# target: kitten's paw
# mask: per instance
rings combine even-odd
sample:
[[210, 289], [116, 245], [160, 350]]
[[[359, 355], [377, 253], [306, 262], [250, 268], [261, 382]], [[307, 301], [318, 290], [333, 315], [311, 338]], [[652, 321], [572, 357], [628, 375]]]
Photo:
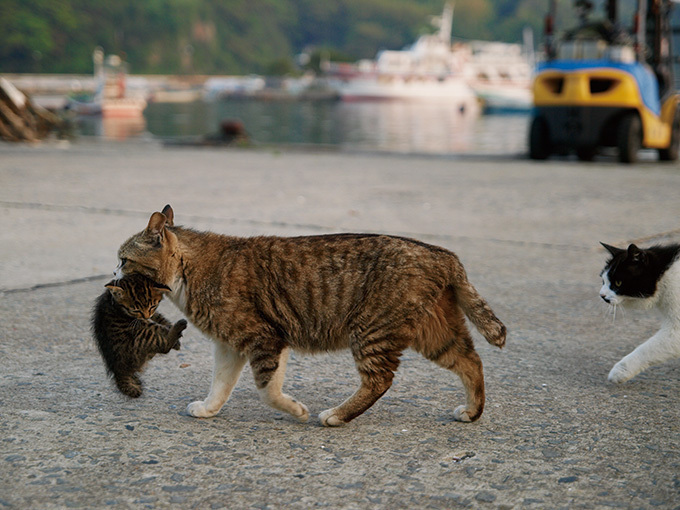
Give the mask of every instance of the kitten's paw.
[[181, 348], [181, 343], [178, 339], [173, 346], [172, 349], [176, 350], [180, 350]]
[[174, 327], [178, 333], [180, 333], [186, 329], [188, 323], [185, 319], [181, 319], [175, 323]]
[[465, 422], [471, 422], [472, 420], [470, 416], [468, 411], [464, 405], [461, 405], [455, 409], [453, 414], [456, 421]]
[[322, 425], [329, 427], [336, 427], [345, 425], [346, 422], [340, 420], [336, 413], [336, 408], [332, 408], [319, 413], [319, 419]]
[[609, 382], [619, 384], [627, 381], [634, 377], [637, 373], [632, 373], [621, 361], [613, 367], [609, 373], [608, 378]]
[[191, 403], [187, 407], [187, 413], [193, 417], [202, 418], [207, 418], [212, 417], [216, 415], [218, 411], [214, 412], [208, 410], [205, 405], [204, 401], [196, 401]]

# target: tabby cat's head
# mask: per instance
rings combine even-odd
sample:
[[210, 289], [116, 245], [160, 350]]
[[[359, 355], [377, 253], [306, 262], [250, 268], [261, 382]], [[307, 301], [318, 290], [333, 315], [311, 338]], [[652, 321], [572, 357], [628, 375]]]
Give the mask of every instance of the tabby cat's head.
[[174, 214], [170, 205], [166, 205], [162, 212], [154, 212], [150, 218], [148, 225], [146, 229], [134, 235], [122, 244], [118, 251], [119, 265], [114, 274], [117, 278], [131, 274], [141, 274], [165, 285], [172, 286], [180, 269], [180, 259], [178, 255], [178, 243], [176, 235], [172, 231]]
[[162, 284], [157, 283], [139, 274], [133, 274], [117, 280], [113, 280], [106, 285], [113, 298], [124, 310], [131, 317], [142, 319], [149, 319], [155, 312], [162, 298], [164, 293], [170, 291], [170, 288]]
[[636, 300], [641, 306], [643, 301], [653, 297], [656, 291], [658, 281], [663, 272], [653, 251], [638, 248], [635, 244], [630, 244], [627, 249], [622, 249], [601, 243], [611, 255], [601, 274], [603, 285], [600, 291], [600, 297], [611, 305], [630, 304]]

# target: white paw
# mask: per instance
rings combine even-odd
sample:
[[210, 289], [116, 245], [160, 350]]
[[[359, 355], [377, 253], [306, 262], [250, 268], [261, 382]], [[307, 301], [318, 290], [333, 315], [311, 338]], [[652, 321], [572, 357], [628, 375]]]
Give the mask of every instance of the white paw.
[[307, 422], [309, 418], [309, 411], [306, 405], [302, 404], [303, 403], [296, 402], [299, 406], [300, 408], [299, 413], [293, 415], [301, 422]]
[[188, 414], [194, 417], [201, 418], [207, 418], [215, 416], [218, 412], [212, 412], [207, 409], [205, 405], [204, 401], [196, 401], [191, 403], [187, 406], [187, 410]]
[[472, 421], [466, 408], [464, 405], [460, 405], [462, 406], [459, 406], [455, 409], [453, 414], [456, 421], [466, 422], [470, 422]]
[[319, 413], [319, 419], [322, 425], [332, 427], [336, 427], [341, 426], [345, 424], [345, 422], [341, 421], [336, 414], [336, 408], [332, 408]]
[[619, 384], [627, 381], [636, 375], [635, 373], [631, 373], [625, 365], [621, 361], [612, 368], [608, 376], [608, 380], [613, 383]]

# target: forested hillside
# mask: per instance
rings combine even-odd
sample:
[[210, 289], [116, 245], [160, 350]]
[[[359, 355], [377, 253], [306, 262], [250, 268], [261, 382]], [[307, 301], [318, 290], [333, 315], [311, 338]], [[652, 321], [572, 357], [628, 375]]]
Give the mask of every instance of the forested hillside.
[[[305, 48], [322, 50], [336, 59], [352, 60], [373, 56], [379, 48], [398, 49], [411, 42], [420, 34], [431, 29], [429, 16], [440, 14], [445, 0], [93, 0], [1, 0], [0, 5], [0, 72], [35, 72], [88, 73], [92, 71], [92, 50], [101, 45], [107, 53], [124, 53], [134, 73], [164, 73], [237, 74], [258, 73], [281, 74], [292, 68], [293, 57]], [[453, 37], [520, 41], [523, 26], [532, 26], [539, 34], [547, 5], [547, 0], [460, 0], [455, 3]]]

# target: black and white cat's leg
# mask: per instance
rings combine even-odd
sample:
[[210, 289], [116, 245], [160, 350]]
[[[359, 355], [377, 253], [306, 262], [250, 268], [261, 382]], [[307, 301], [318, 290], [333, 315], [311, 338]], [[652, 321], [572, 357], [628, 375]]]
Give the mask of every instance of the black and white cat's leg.
[[673, 359], [680, 357], [680, 328], [676, 328], [665, 326], [653, 336], [622, 359], [612, 368], [608, 376], [609, 381], [615, 383], [622, 383], [629, 380], [651, 366]]
[[262, 349], [254, 350], [250, 356], [250, 361], [254, 379], [262, 400], [268, 405], [276, 409], [290, 414], [302, 422], [306, 422], [309, 417], [309, 411], [305, 405], [297, 401], [290, 396], [282, 392], [282, 388], [289, 354], [289, 349], [285, 346], [281, 351]]
[[247, 359], [234, 349], [227, 344], [216, 340], [214, 348], [214, 364], [211, 388], [209, 393], [205, 400], [201, 401], [196, 401], [188, 405], [187, 412], [192, 416], [202, 418], [207, 418], [216, 415], [229, 398], [238, 380]]

